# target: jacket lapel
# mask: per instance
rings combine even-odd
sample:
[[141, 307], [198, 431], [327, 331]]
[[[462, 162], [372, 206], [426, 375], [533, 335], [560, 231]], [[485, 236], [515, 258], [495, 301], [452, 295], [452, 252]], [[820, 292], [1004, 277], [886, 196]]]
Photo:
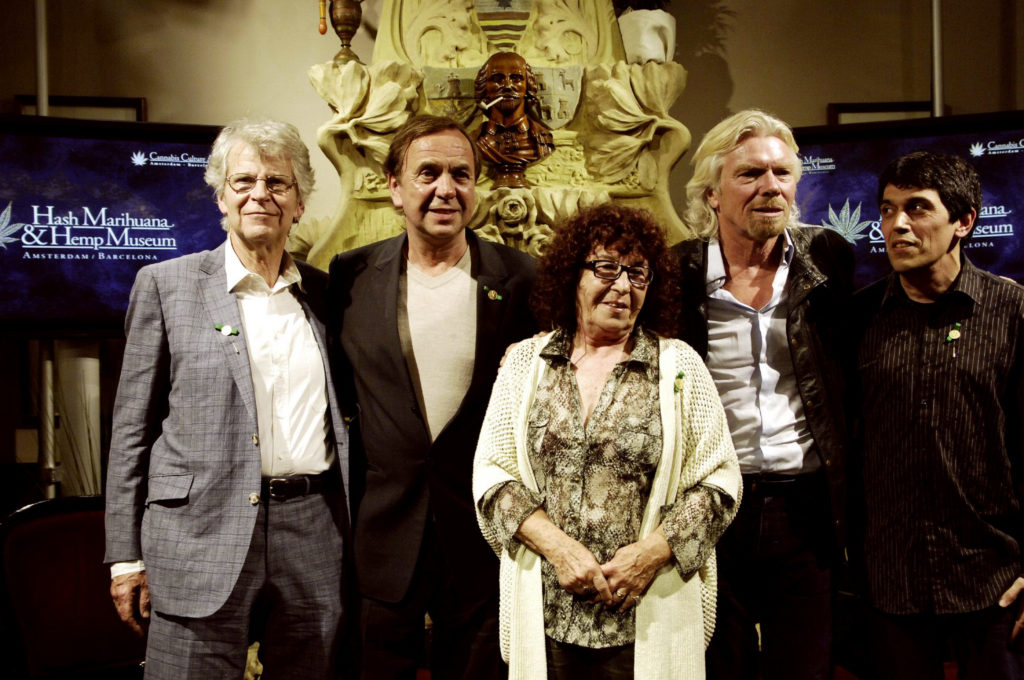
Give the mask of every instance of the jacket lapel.
[[225, 357], [226, 363], [240, 392], [243, 401], [252, 419], [256, 421], [256, 406], [245, 335], [240, 312], [235, 296], [227, 291], [226, 273], [224, 267], [224, 248], [228, 247], [226, 242], [206, 255], [199, 267], [201, 273], [200, 288], [203, 306], [210, 319], [216, 324], [228, 325], [239, 330], [238, 335], [218, 335], [218, 340]]
[[501, 322], [508, 305], [506, 297], [508, 293], [505, 286], [508, 276], [504, 263], [495, 250], [485, 243], [481, 242], [475, 234], [467, 229], [467, 236], [474, 264], [477, 287], [477, 310], [474, 383], [479, 372], [477, 369], [491, 344], [495, 342], [501, 327]]
[[328, 397], [328, 410], [338, 464], [341, 475], [345, 499], [348, 505], [351, 499], [349, 447], [347, 439], [348, 430], [344, 423], [334, 382], [328, 350], [328, 339], [326, 327], [319, 315], [313, 310], [309, 297], [301, 287], [293, 285], [293, 291], [304, 312], [316, 340], [324, 368]]
[[809, 234], [805, 229], [788, 229], [793, 241], [793, 246], [795, 250], [786, 284], [786, 291], [788, 299], [788, 304], [791, 312], [820, 284], [825, 280], [824, 275], [816, 268], [811, 260], [808, 252], [809, 244]]
[[381, 352], [395, 362], [395, 375], [405, 375], [410, 393], [415, 391], [402, 346], [398, 325], [398, 296], [400, 280], [405, 254], [406, 237], [402, 235], [393, 239], [377, 252], [369, 264], [372, 275], [366, 293], [375, 306], [380, 305], [379, 316], [374, 315], [369, 322], [374, 326], [373, 333], [378, 339]]

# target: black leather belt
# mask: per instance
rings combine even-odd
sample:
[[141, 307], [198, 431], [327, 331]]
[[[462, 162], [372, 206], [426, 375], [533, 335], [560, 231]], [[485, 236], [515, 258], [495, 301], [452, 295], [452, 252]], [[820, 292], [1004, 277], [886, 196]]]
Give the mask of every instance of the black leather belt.
[[744, 493], [752, 493], [767, 496], [779, 496], [791, 493], [804, 493], [813, 488], [824, 488], [824, 476], [819, 473], [808, 473], [791, 475], [777, 474], [743, 474]]
[[333, 476], [329, 470], [316, 475], [293, 475], [281, 477], [261, 477], [261, 492], [263, 496], [278, 501], [283, 501], [302, 496], [322, 493], [329, 490], [329, 483]]

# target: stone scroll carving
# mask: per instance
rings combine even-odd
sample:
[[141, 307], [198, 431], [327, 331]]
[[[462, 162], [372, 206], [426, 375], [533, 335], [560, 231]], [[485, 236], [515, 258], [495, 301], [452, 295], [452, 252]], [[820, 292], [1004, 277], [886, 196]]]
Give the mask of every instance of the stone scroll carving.
[[489, 119], [474, 97], [474, 79], [490, 56], [501, 51], [516, 52], [528, 63], [537, 80], [536, 116], [549, 131], [552, 146], [525, 167], [525, 186], [499, 186], [485, 171], [477, 185], [478, 204], [470, 225], [481, 237], [505, 243], [538, 256], [556, 224], [584, 206], [609, 199], [651, 210], [665, 227], [671, 242], [687, 235], [668, 194], [668, 172], [690, 145], [690, 133], [667, 112], [685, 88], [685, 70], [675, 62], [627, 64], [610, 0], [383, 0], [380, 23], [371, 65], [350, 61], [314, 65], [309, 71], [310, 82], [332, 110], [331, 118], [318, 130], [318, 144], [338, 171], [342, 196], [334, 216], [318, 223], [302, 223], [295, 228], [288, 248], [315, 265], [325, 268], [333, 254], [400, 233], [404, 223], [392, 206], [381, 165], [394, 132], [410, 116], [420, 112], [450, 115], [475, 132]]

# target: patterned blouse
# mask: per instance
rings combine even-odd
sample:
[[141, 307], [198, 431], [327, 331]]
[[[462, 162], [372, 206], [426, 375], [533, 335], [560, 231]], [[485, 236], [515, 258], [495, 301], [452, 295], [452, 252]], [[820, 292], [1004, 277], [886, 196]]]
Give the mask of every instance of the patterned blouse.
[[[540, 354], [549, 365], [537, 389], [528, 420], [528, 453], [540, 493], [535, 494], [519, 482], [507, 482], [493, 486], [482, 499], [481, 514], [491, 519], [510, 555], [520, 546], [514, 535], [525, 518], [541, 506], [564, 532], [587, 547], [601, 564], [608, 562], [619, 548], [638, 541], [642, 518], [663, 446], [661, 414], [658, 395], [658, 342], [654, 336], [637, 329], [630, 357], [613, 368], [589, 420], [584, 425], [579, 392], [571, 362], [571, 337], [559, 330]], [[635, 608], [620, 612], [563, 590], [559, 584], [555, 568], [544, 559], [542, 567], [546, 635], [558, 641], [593, 648], [633, 644], [635, 637]], [[734, 503], [707, 486], [680, 489], [674, 503], [662, 508], [662, 526], [682, 576], [688, 576], [702, 566], [735, 513]]]

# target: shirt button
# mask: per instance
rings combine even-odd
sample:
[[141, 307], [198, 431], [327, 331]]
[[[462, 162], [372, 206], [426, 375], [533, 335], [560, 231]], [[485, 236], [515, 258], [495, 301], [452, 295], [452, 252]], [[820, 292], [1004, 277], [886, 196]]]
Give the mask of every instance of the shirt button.
[[254, 492], [249, 494], [248, 499], [250, 504], [254, 506], [260, 504], [260, 497], [258, 493]]
[[259, 440], [258, 435], [254, 433], [254, 434], [251, 435], [252, 439], [254, 445], [259, 445]]

